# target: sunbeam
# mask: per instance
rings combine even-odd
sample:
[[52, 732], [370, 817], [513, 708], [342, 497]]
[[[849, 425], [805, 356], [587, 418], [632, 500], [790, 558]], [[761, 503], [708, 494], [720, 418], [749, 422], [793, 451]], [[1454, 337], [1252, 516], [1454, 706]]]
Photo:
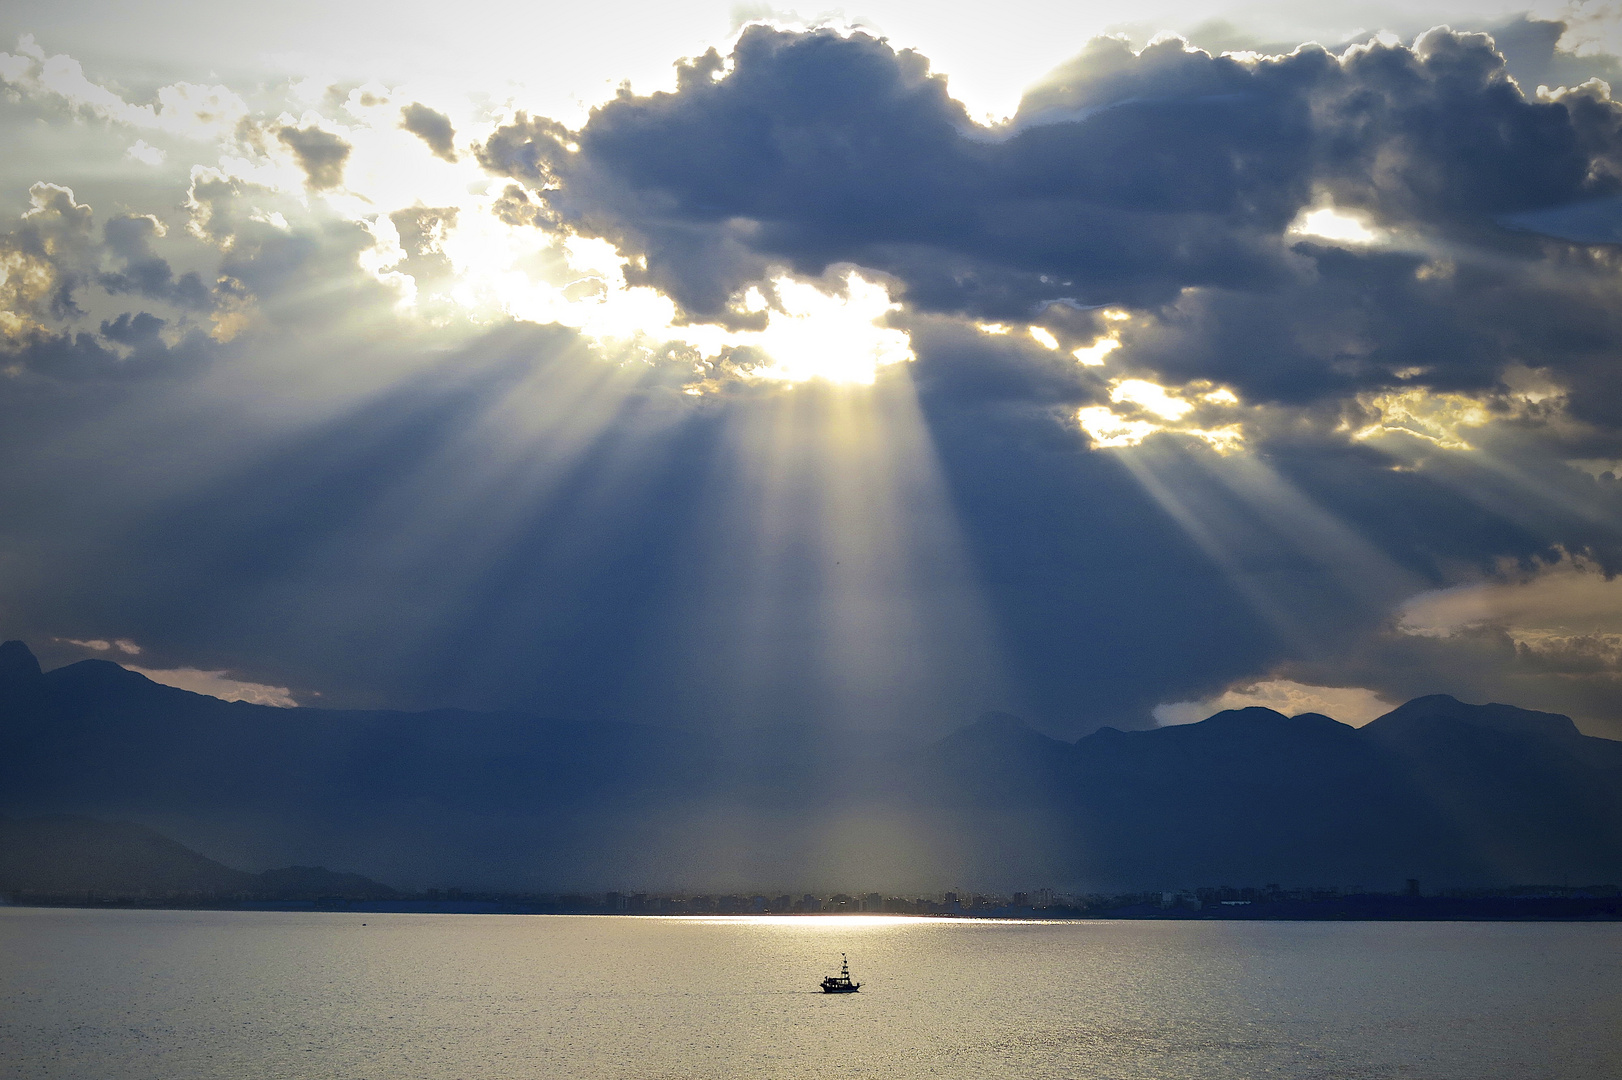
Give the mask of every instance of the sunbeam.
[[1115, 451], [1121, 463], [1145, 491], [1221, 571], [1226, 582], [1281, 640], [1294, 647], [1317, 651], [1320, 645], [1312, 623], [1280, 596], [1275, 574], [1257, 567], [1257, 557], [1263, 554], [1254, 523], [1241, 520], [1232, 507], [1219, 504], [1210, 486], [1192, 475], [1180, 452], [1152, 445]]
[[962, 714], [968, 701], [991, 705], [1002, 699], [994, 641], [910, 381], [903, 372], [870, 387], [815, 383], [751, 396], [726, 406], [721, 447], [706, 482], [705, 529], [689, 543], [688, 598], [667, 636], [688, 646], [677, 665], [688, 674], [686, 693], [711, 694], [724, 687], [724, 712], [736, 722], [766, 716], [873, 730]]

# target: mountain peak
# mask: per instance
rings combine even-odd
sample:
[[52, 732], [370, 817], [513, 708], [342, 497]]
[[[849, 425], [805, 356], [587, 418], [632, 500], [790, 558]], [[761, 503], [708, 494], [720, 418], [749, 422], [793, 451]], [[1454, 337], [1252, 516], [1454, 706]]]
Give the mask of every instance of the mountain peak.
[[1534, 711], [1499, 703], [1476, 705], [1462, 702], [1446, 693], [1416, 698], [1371, 722], [1366, 729], [1379, 733], [1408, 732], [1443, 724], [1466, 724], [1512, 734], [1564, 738], [1577, 737], [1581, 734], [1572, 720], [1563, 714]]
[[1029, 726], [1022, 718], [1010, 713], [998, 711], [987, 711], [979, 716], [968, 728], [990, 731], [1027, 731], [1031, 730]]
[[967, 753], [971, 756], [989, 754], [1045, 754], [1069, 746], [1031, 727], [1021, 719], [1011, 714], [999, 712], [986, 712], [972, 723], [956, 730], [934, 745], [936, 749], [954, 753]]
[[132, 671], [113, 661], [96, 658], [89, 658], [55, 669], [48, 676], [53, 682], [98, 687], [133, 687], [143, 685], [159, 685], [138, 672]]
[[10, 640], [0, 644], [0, 684], [30, 683], [42, 676], [42, 669], [37, 659], [25, 643], [19, 640]]
[[1244, 708], [1225, 710], [1214, 714], [1199, 723], [1231, 724], [1236, 723], [1267, 723], [1288, 722], [1290, 718], [1275, 710], [1260, 706], [1249, 706]]
[[0, 704], [7, 713], [28, 712], [44, 698], [45, 683], [40, 664], [24, 642], [16, 640], [0, 643]]

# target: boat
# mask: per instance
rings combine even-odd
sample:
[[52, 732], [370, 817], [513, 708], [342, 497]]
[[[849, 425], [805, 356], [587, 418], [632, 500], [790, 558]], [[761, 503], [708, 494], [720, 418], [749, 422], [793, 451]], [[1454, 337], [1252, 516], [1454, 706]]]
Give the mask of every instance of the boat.
[[821, 989], [823, 993], [831, 994], [840, 993], [854, 993], [859, 991], [861, 984], [851, 981], [848, 965], [848, 958], [842, 953], [842, 967], [840, 975], [825, 977], [821, 983]]

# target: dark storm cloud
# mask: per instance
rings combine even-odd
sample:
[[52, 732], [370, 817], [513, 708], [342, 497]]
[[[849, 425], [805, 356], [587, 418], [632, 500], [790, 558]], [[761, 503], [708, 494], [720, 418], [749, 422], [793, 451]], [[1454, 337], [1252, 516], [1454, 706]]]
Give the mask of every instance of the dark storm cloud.
[[[1252, 103], [1235, 99], [1248, 76], [1233, 62], [1218, 60], [1217, 93], [1199, 93], [1182, 109], [1157, 101], [1108, 102], [1092, 122], [1035, 126], [1000, 139], [980, 135], [923, 58], [860, 35], [788, 34], [754, 27], [737, 42], [732, 70], [716, 82], [722, 60], [712, 52], [684, 69], [677, 94], [621, 99], [597, 110], [579, 135], [579, 153], [563, 150], [567, 134], [548, 122], [520, 123], [495, 134], [480, 153], [487, 166], [533, 182], [554, 177], [563, 187], [548, 197], [565, 219], [648, 257], [648, 277], [694, 313], [711, 316], [768, 261], [787, 262], [810, 274], [845, 260], [895, 274], [907, 283], [914, 305], [994, 316], [1024, 313], [1033, 302], [1068, 294], [1094, 301], [1166, 296], [1168, 272], [1188, 282], [1261, 280], [1282, 273], [1282, 249], [1268, 238], [1294, 213], [1288, 178], [1302, 172], [1300, 142], [1288, 136], [1305, 122], [1304, 107], [1283, 94]], [[1245, 195], [1244, 175], [1254, 169], [1284, 180], [1286, 195], [1261, 201]], [[1227, 145], [1213, 146], [1191, 137], [1212, 127], [1231, 133]]]
[[1433, 30], [1412, 47], [1372, 45], [1339, 60], [1315, 46], [1253, 64], [1191, 51], [1170, 40], [1135, 54], [1122, 42], [1102, 38], [1025, 100], [1012, 125], [993, 131], [977, 130], [923, 58], [862, 35], [796, 34], [755, 27], [742, 34], [726, 72], [714, 51], [684, 67], [676, 93], [623, 97], [602, 107], [573, 135], [546, 121], [523, 121], [498, 131], [480, 151], [487, 167], [529, 182], [556, 181], [547, 198], [571, 225], [610, 237], [648, 259], [648, 275], [696, 313], [710, 315], [768, 259], [814, 272], [844, 260], [896, 274], [916, 306], [994, 316], [1025, 312], [1036, 302], [1070, 294], [1087, 302], [1155, 302], [1191, 285], [1265, 286], [1291, 277], [1283, 230], [1319, 183], [1387, 218], [1467, 229], [1486, 225], [1493, 216], [1615, 192], [1620, 148], [1616, 108], [1582, 93], [1554, 102], [1527, 101], [1507, 77], [1488, 37]]
[[1593, 51], [1586, 51], [1582, 54], [1558, 47], [1569, 28], [1565, 22], [1522, 15], [1489, 31], [1515, 79], [1530, 93], [1541, 85], [1550, 87], [1573, 86], [1597, 78], [1615, 85], [1622, 83], [1622, 65], [1616, 57]]
[[277, 133], [278, 139], [291, 150], [305, 174], [309, 187], [315, 190], [328, 190], [342, 185], [344, 168], [352, 149], [342, 138], [313, 125], [301, 129], [291, 126], [283, 126]]
[[[1225, 381], [1249, 400], [1301, 403], [1374, 389], [1482, 390], [1495, 386], [1508, 361], [1566, 371], [1588, 391], [1589, 411], [1622, 418], [1596, 376], [1619, 310], [1611, 254], [1504, 228], [1500, 220], [1622, 192], [1622, 111], [1593, 85], [1538, 101], [1516, 86], [1489, 37], [1437, 29], [1408, 46], [1372, 43], [1336, 57], [1315, 46], [1251, 63], [1186, 49], [1173, 39], [1134, 54], [1123, 41], [1100, 39], [1028, 95], [1010, 125], [978, 130], [921, 57], [861, 35], [747, 29], [726, 64], [714, 51], [683, 67], [676, 93], [621, 97], [597, 109], [579, 133], [528, 117], [497, 131], [479, 151], [486, 167], [531, 184], [533, 201], [550, 211], [524, 218], [606, 237], [647, 266], [629, 272], [675, 297], [694, 317], [727, 319], [727, 301], [775, 264], [813, 275], [845, 262], [890, 274], [911, 311], [948, 311], [995, 319], [1035, 319], [1053, 302], [1123, 305], [1155, 316], [1157, 327], [1123, 338], [1125, 361], [1178, 378]], [[1322, 193], [1344, 208], [1362, 209], [1403, 238], [1393, 251], [1355, 251], [1286, 234], [1286, 227]]]
[[418, 136], [436, 156], [449, 162], [455, 162], [457, 158], [454, 145], [455, 133], [449, 117], [421, 103], [413, 103], [402, 109], [402, 128]]
[[1318, 104], [1331, 112], [1320, 133], [1323, 172], [1338, 196], [1376, 210], [1387, 220], [1412, 221], [1467, 230], [1483, 227], [1496, 215], [1557, 205], [1622, 191], [1622, 113], [1596, 91], [1577, 91], [1551, 102], [1528, 100], [1506, 73], [1503, 60], [1488, 35], [1433, 30], [1420, 37], [1411, 49], [1389, 46], [1352, 50], [1334, 78], [1318, 89]]
[[1477, 393], [1499, 389], [1507, 367], [1523, 365], [1553, 370], [1572, 391], [1570, 415], [1612, 428], [1622, 421], [1622, 400], [1610, 376], [1614, 344], [1622, 330], [1622, 297], [1615, 274], [1616, 252], [1528, 238], [1526, 252], [1436, 261], [1420, 253], [1347, 250], [1320, 242], [1299, 242], [1294, 252], [1310, 265], [1310, 272], [1267, 290], [1213, 289], [1187, 294], [1157, 309], [1154, 321], [1123, 334], [1133, 362], [1177, 382], [1205, 378], [1231, 386], [1247, 400], [1301, 405], [1344, 398], [1362, 391], [1423, 388], [1431, 391]]

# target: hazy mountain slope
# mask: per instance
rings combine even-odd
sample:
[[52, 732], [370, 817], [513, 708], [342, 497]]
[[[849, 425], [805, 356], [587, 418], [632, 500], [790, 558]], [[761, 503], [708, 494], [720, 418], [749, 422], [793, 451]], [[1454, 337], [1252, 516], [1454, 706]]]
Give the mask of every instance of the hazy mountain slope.
[[146, 827], [126, 822], [109, 822], [73, 815], [50, 815], [30, 819], [0, 819], [0, 895], [11, 897], [190, 898], [302, 899], [337, 896], [360, 899], [382, 899], [395, 895], [394, 890], [356, 874], [336, 873], [321, 867], [295, 866], [253, 874], [226, 867]]
[[226, 867], [144, 827], [126, 823], [105, 823], [77, 816], [59, 815], [21, 820], [0, 819], [0, 894], [82, 895], [88, 893], [129, 895], [213, 896], [246, 893], [256, 884], [254, 875]]
[[1593, 880], [1622, 863], [1622, 743], [1581, 735], [1568, 717], [1498, 705], [1470, 705], [1440, 695], [1416, 699], [1371, 723], [1359, 733], [1392, 756], [1402, 784], [1424, 802], [1427, 810], [1456, 834], [1464, 851], [1498, 878], [1555, 883]]

